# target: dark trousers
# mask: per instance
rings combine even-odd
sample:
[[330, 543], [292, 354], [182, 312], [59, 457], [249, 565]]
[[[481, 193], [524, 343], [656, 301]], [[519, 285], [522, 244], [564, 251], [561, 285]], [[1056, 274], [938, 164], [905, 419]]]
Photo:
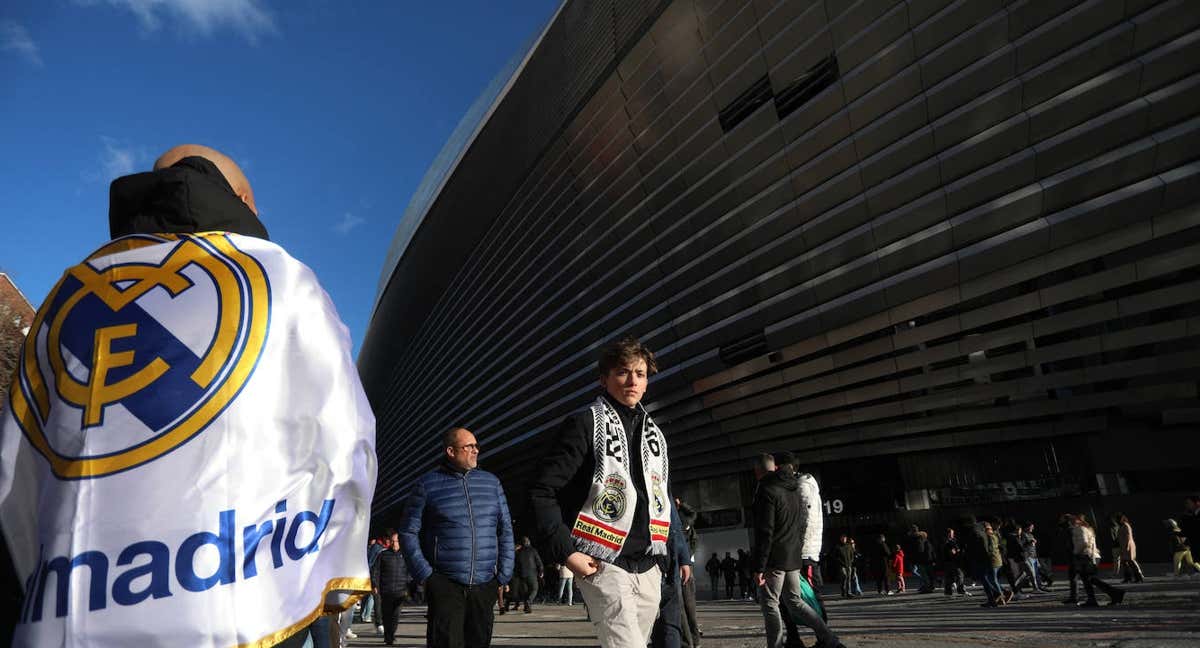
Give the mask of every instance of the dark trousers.
[[394, 643], [395, 631], [399, 620], [404, 594], [396, 593], [389, 594], [385, 593], [380, 595], [379, 600], [379, 606], [376, 613], [384, 629], [384, 638], [385, 644], [390, 644]]
[[726, 598], [733, 598], [733, 595], [736, 582], [736, 575], [730, 574], [726, 574], [725, 579], [725, 584]]
[[681, 590], [683, 601], [683, 619], [685, 646], [695, 646], [699, 644], [700, 635], [696, 612], [695, 578], [693, 578], [683, 585]]
[[719, 598], [719, 583], [720, 579], [719, 575], [710, 575], [710, 579], [712, 594], [712, 599], [715, 600]]
[[881, 594], [888, 590], [887, 565], [884, 561], [876, 561], [874, 566], [877, 574], [877, 591]]
[[659, 614], [654, 623], [649, 645], [655, 648], [682, 648], [682, 594], [680, 586], [678, 570], [673, 560], [664, 572], [661, 582], [661, 595], [659, 607]]
[[498, 583], [493, 579], [485, 583], [470, 586], [459, 584], [440, 574], [435, 574], [426, 581], [426, 598], [428, 605], [427, 646], [434, 648], [487, 648], [491, 642]]
[[1105, 582], [1097, 576], [1097, 569], [1095, 564], [1090, 558], [1082, 557], [1075, 557], [1075, 569], [1083, 583], [1088, 602], [1095, 602], [1095, 589], [1099, 589], [1112, 598], [1120, 591], [1120, 589]]
[[529, 577], [524, 575], [519, 582], [519, 598], [513, 601], [514, 605], [523, 602], [527, 605], [531, 605], [534, 601], [538, 592], [538, 582], [536, 576]]

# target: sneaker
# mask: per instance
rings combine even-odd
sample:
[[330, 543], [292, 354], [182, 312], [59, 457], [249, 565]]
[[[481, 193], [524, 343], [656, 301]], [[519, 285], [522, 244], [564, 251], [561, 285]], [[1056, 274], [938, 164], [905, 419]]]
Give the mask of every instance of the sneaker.
[[1095, 599], [1091, 599], [1084, 602], [1079, 603], [1077, 607], [1090, 608], [1100, 607], [1098, 603]]
[[1117, 590], [1112, 596], [1110, 601], [1109, 606], [1115, 606], [1121, 604], [1125, 596], [1125, 591]]
[[970, 592], [964, 591], [960, 594], [963, 595], [965, 597], [971, 597], [973, 596]]
[[376, 636], [383, 636], [384, 634], [384, 629], [382, 625], [377, 625], [376, 628]]
[[354, 633], [351, 629], [347, 629], [347, 630], [344, 635], [346, 639], [354, 639], [358, 638], [358, 635]]

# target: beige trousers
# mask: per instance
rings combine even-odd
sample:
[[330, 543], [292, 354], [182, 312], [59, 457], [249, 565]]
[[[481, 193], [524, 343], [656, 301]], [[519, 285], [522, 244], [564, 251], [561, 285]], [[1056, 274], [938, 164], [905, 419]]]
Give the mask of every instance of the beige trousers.
[[657, 566], [642, 574], [634, 574], [608, 563], [601, 563], [600, 571], [590, 576], [576, 579], [603, 648], [646, 648], [658, 612], [661, 594], [661, 571]]

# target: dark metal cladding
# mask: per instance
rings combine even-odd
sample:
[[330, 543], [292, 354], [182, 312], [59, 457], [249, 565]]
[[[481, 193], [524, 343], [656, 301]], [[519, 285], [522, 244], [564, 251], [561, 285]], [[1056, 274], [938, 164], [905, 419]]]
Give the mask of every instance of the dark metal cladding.
[[480, 463], [501, 476], [519, 517], [523, 487], [556, 423], [596, 393], [595, 350], [604, 342], [631, 332], [657, 351], [662, 372], [652, 382], [646, 401], [670, 444], [672, 487], [702, 509], [700, 526], [738, 525], [750, 494], [749, 460], [759, 452], [790, 450], [821, 480], [830, 528], [918, 522], [929, 527], [973, 506], [1048, 521], [1057, 510], [1137, 510], [1147, 524], [1175, 513], [1179, 492], [1196, 487], [1200, 293], [1200, 3], [1186, 0], [718, 1], [631, 2], [567, 1], [454, 170], [385, 281], [358, 363], [377, 417], [380, 475], [373, 513], [391, 522], [414, 476], [434, 466], [440, 432], [452, 423], [473, 429], [484, 449]]

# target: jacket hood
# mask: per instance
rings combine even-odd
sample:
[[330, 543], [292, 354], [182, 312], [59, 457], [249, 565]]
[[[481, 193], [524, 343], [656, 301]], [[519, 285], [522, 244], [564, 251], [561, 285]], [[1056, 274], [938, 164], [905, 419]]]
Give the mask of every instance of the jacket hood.
[[799, 480], [794, 474], [786, 473], [776, 470], [763, 477], [763, 486], [777, 485], [789, 491], [797, 491], [799, 488]]
[[215, 164], [205, 158], [193, 156], [185, 158], [168, 168], [120, 177], [111, 183], [109, 216], [110, 236], [116, 238], [130, 234], [183, 233], [210, 231], [225, 231], [268, 240], [267, 230], [254, 213], [235, 193]]

